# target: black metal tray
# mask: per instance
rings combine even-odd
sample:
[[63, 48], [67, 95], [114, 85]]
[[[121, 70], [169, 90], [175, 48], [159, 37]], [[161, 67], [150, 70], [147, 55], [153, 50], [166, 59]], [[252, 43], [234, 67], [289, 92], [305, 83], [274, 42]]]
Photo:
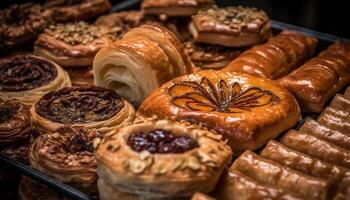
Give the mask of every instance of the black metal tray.
[[[53, 178], [20, 162], [13, 159], [2, 153], [0, 153], [0, 163], [5, 164], [16, 170], [20, 173], [44, 185], [57, 191], [67, 197], [71, 199], [84, 200], [90, 200], [93, 198], [88, 195]], [[345, 38], [339, 37], [332, 35], [319, 32], [301, 27], [281, 22], [275, 20], [271, 20], [272, 24], [272, 28], [277, 32], [285, 29], [292, 30], [299, 32], [304, 34], [313, 36], [319, 39], [319, 43], [317, 48], [317, 52], [319, 52], [334, 42], [339, 41], [346, 42], [350, 42], [350, 40]], [[141, 0], [126, 0], [114, 5], [112, 9], [113, 12], [117, 12], [123, 10], [138, 9], [141, 2]], [[317, 115], [303, 115], [303, 119], [293, 128], [298, 129], [303, 124], [306, 117], [314, 117]]]

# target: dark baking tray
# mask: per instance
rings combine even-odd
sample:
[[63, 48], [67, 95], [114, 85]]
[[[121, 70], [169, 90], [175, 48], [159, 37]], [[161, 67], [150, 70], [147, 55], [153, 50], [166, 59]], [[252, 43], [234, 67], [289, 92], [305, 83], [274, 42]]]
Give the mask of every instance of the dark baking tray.
[[[55, 179], [20, 162], [8, 157], [7, 155], [0, 153], [0, 162], [4, 164], [8, 165], [22, 174], [44, 185], [57, 191], [67, 197], [71, 199], [84, 200], [91, 200], [92, 197]], [[317, 48], [317, 52], [318, 52], [324, 49], [332, 43], [336, 41], [349, 42], [350, 44], [350, 39], [343, 38], [328, 34], [323, 33], [308, 29], [285, 23], [274, 20], [271, 20], [274, 31], [278, 32], [284, 29], [293, 30], [305, 34], [313, 36], [319, 39], [319, 43]], [[123, 10], [138, 9], [140, 4], [141, 0], [126, 0], [121, 2], [114, 5], [112, 9], [113, 12], [121, 11]], [[303, 114], [303, 119], [293, 128], [297, 129], [303, 124], [306, 117], [314, 117], [317, 115], [307, 115]]]

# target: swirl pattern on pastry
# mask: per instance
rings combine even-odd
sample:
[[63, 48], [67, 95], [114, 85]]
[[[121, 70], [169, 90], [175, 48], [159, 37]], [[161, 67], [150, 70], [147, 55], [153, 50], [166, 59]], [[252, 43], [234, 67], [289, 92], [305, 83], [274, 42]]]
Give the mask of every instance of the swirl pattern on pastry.
[[60, 67], [56, 64], [50, 61], [40, 57], [29, 55], [15, 55], [17, 56], [7, 57], [0, 60], [0, 98], [6, 99], [15, 98], [21, 102], [28, 106], [32, 105], [34, 102], [47, 92], [71, 85], [71, 82], [67, 73]]
[[48, 93], [45, 95], [32, 106], [31, 111], [34, 122], [45, 128], [53, 131], [64, 125], [81, 126], [98, 129], [102, 132], [107, 132], [109, 130], [130, 122], [134, 119], [134, 109], [130, 104], [121, 98], [118, 94], [111, 90], [93, 86], [84, 86], [80, 87], [76, 87], [66, 88]]

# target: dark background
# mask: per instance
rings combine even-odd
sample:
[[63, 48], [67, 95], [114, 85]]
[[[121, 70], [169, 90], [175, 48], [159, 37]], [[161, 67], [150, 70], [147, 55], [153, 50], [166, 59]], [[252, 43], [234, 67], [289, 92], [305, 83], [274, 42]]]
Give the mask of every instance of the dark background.
[[[296, 25], [335, 35], [347, 38], [350, 38], [350, 11], [347, 0], [332, 0], [334, 1], [326, 0], [216, 0], [218, 5], [222, 6], [235, 5], [253, 6], [261, 9], [267, 12], [272, 19]], [[9, 4], [17, 2], [28, 2], [28, 0], [0, 0], [0, 8], [7, 7]], [[123, 0], [109, 0], [113, 3], [121, 2]], [[43, 2], [43, 0], [35, 2]]]

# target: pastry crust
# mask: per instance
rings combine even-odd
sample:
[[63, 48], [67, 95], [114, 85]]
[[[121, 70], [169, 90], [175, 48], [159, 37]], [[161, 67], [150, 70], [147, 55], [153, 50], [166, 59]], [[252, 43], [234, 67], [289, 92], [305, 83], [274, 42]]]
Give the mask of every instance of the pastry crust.
[[139, 114], [147, 116], [157, 115], [160, 118], [174, 118], [177, 120], [184, 120], [196, 124], [200, 124], [221, 134], [227, 139], [235, 155], [241, 153], [247, 149], [256, 149], [265, 144], [269, 140], [276, 137], [281, 133], [295, 125], [300, 118], [300, 111], [295, 99], [290, 93], [272, 81], [259, 78], [244, 74], [213, 71], [202, 71], [193, 74], [177, 78], [165, 84], [160, 88], [153, 92], [141, 105], [138, 111]]
[[53, 62], [39, 56], [27, 55], [17, 55], [15, 56], [7, 57], [0, 60], [0, 98], [5, 100], [15, 98], [27, 106], [30, 106], [37, 100], [46, 93], [52, 91], [65, 87], [71, 86], [71, 82], [67, 73], [59, 66]]
[[52, 92], [46, 94], [33, 105], [30, 110], [34, 123], [39, 126], [45, 129], [55, 131], [59, 128], [65, 125], [76, 126], [83, 126], [83, 127], [96, 129], [101, 132], [106, 133], [119, 127], [131, 123], [134, 119], [134, 109], [130, 103], [118, 96], [114, 91], [94, 86], [82, 86], [80, 87], [75, 87], [65, 88]]
[[317, 41], [316, 39], [310, 36], [306, 36], [296, 32], [284, 31], [283, 32], [274, 37], [270, 38], [267, 43], [254, 47], [244, 52], [237, 58], [230, 63], [223, 71], [240, 72], [251, 74], [255, 76], [272, 79], [277, 79], [287, 74], [297, 67], [313, 55], [316, 47]]
[[143, 0], [143, 2], [141, 6], [142, 11], [146, 14], [159, 15], [163, 14], [169, 16], [190, 16], [197, 13], [198, 11], [203, 10], [204, 10], [213, 6], [214, 4], [214, 0], [188, 0], [184, 1], [174, 0]]
[[264, 11], [258, 10], [255, 8], [251, 8], [239, 6], [235, 7], [218, 8], [216, 7], [200, 12], [192, 17], [192, 22], [189, 26], [189, 29], [195, 41], [200, 42], [231, 47], [250, 47], [266, 40], [271, 34], [271, 30], [269, 18]]
[[79, 22], [73, 23], [50, 25], [46, 30], [45, 28], [45, 33], [40, 34], [38, 38], [35, 43], [34, 50], [34, 54], [47, 58], [55, 62], [64, 67], [78, 67], [87, 66], [91, 66], [96, 53], [103, 47], [107, 45], [113, 41], [108, 34], [105, 28], [87, 24], [86, 22], [81, 21]]
[[304, 112], [316, 112], [318, 113], [322, 111], [326, 102], [335, 94], [341, 90], [345, 86], [350, 83], [350, 44], [340, 43], [335, 43], [316, 57], [308, 61], [302, 66], [286, 76], [280, 79], [279, 83], [291, 92], [295, 96]]
[[83, 67], [75, 68], [77, 67], [65, 68], [65, 69], [69, 75], [72, 82], [72, 85], [75, 86], [93, 85], [93, 80], [94, 78], [92, 70], [92, 69], [91, 65], [90, 67]]
[[192, 196], [191, 200], [216, 200], [216, 199], [209, 196], [205, 194], [198, 192], [197, 192]]
[[[124, 127], [107, 136], [98, 146], [95, 154], [97, 161], [99, 177], [110, 186], [114, 187], [122, 192], [137, 194], [146, 199], [171, 199], [183, 197], [191, 197], [196, 191], [206, 192], [210, 192], [214, 187], [217, 182], [222, 171], [230, 162], [232, 153], [229, 147], [221, 140], [221, 136], [195, 126], [167, 120], [148, 120], [138, 122], [133, 125]], [[147, 132], [159, 129], [172, 132], [176, 136], [185, 136], [190, 137], [198, 142], [199, 147], [180, 153], [168, 153], [164, 154], [156, 153], [153, 154], [145, 150], [139, 153], [133, 150], [127, 143], [129, 136], [139, 132]]]

